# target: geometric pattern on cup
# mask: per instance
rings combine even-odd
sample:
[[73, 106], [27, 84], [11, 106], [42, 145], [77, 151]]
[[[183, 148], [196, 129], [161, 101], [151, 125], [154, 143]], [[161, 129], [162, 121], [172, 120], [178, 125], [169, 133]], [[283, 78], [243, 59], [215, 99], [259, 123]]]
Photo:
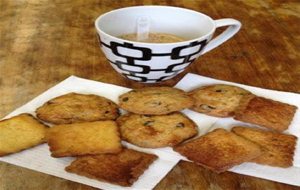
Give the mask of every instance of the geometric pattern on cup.
[[[99, 35], [100, 47], [101, 45], [103, 50], [105, 47], [105, 53], [109, 53], [107, 49], [110, 49], [109, 55], [113, 54], [114, 60], [108, 60], [114, 67], [118, 71], [127, 78], [141, 82], [147, 82], [151, 83], [160, 82], [171, 78], [181, 72], [189, 65], [194, 61], [196, 57], [203, 49], [207, 45], [207, 40], [199, 41], [194, 41], [187, 45], [175, 47], [170, 52], [158, 53], [152, 53], [152, 49], [145, 47], [136, 46], [132, 43], [124, 42], [125, 43], [120, 43], [112, 41], [108, 44], [102, 42]], [[152, 59], [157, 57], [164, 57], [164, 61], [168, 58], [168, 64], [163, 68], [158, 69], [154, 69], [149, 66]], [[157, 77], [157, 73], [161, 73], [161, 77]], [[144, 64], [138, 64], [137, 62], [142, 63]], [[155, 78], [152, 77], [155, 76]]]
[[193, 61], [189, 59], [192, 57], [192, 56], [197, 54], [201, 52], [201, 51], [204, 47], [206, 44], [206, 40], [202, 40], [204, 41], [195, 41], [190, 43], [189, 45], [181, 46], [174, 48], [171, 53], [171, 59], [178, 59], [185, 58], [185, 61], [183, 62], [188, 62]]

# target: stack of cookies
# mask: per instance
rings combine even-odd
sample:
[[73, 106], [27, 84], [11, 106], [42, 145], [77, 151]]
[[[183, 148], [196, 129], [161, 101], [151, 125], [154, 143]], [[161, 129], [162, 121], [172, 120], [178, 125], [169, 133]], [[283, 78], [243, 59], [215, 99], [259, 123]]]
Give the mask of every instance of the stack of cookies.
[[[244, 89], [234, 86], [220, 84], [198, 88], [188, 92], [169, 87], [150, 87], [132, 90], [120, 96], [118, 105], [102, 96], [73, 93], [66, 94], [50, 100], [36, 110], [36, 118], [29, 114], [22, 114], [0, 122], [0, 157], [21, 151], [45, 142], [49, 145], [51, 156], [56, 158], [65, 157], [76, 157], [75, 161], [66, 167], [66, 171], [103, 181], [125, 186], [131, 186], [155, 160], [158, 156], [129, 149], [123, 146], [120, 141], [124, 140], [139, 147], [150, 148], [171, 147], [184, 156], [198, 164], [219, 173], [244, 162], [252, 162], [279, 167], [292, 167], [296, 141], [297, 137], [281, 133], [288, 128], [296, 110], [294, 106], [257, 96]], [[217, 129], [197, 138], [199, 127], [180, 111], [187, 108], [197, 112], [217, 117], [234, 117], [234, 119], [264, 127], [269, 130], [239, 126], [234, 126], [230, 132], [223, 129]], [[119, 115], [119, 107], [128, 112], [123, 115]]]

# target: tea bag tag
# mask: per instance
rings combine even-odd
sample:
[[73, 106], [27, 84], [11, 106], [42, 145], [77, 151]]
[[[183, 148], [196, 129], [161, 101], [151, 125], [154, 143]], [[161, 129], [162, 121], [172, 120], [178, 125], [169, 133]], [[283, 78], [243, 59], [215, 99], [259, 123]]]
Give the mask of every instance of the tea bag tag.
[[141, 17], [137, 19], [137, 41], [144, 41], [148, 39], [149, 38], [150, 24], [150, 19], [147, 17]]

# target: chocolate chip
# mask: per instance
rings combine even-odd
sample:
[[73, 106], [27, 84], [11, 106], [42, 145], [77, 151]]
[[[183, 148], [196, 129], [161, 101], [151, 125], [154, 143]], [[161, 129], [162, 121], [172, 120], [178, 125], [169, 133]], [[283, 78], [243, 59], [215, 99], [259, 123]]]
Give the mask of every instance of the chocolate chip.
[[176, 127], [180, 128], [184, 128], [185, 127], [184, 123], [181, 122], [177, 124]]
[[216, 109], [216, 108], [205, 104], [201, 104], [200, 106], [202, 109], [210, 111], [211, 110]]
[[155, 121], [146, 121], [146, 123], [145, 121], [143, 125], [146, 126], [152, 126], [154, 122]]
[[47, 102], [48, 105], [53, 104], [56, 102], [50, 101]]
[[270, 140], [273, 142], [277, 142], [279, 140], [274, 138]]
[[105, 115], [106, 114], [110, 113], [110, 111], [105, 111]]
[[222, 89], [219, 89], [215, 90], [215, 92], [226, 92], [226, 90]]
[[124, 102], [126, 102], [130, 99], [128, 97], [124, 97], [122, 100]]

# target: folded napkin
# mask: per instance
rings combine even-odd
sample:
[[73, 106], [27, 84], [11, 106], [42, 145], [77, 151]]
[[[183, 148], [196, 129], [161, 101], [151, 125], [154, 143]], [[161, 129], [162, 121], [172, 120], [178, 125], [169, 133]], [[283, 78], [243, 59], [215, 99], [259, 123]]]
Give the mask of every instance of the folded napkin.
[[[127, 147], [141, 151], [155, 154], [159, 157], [141, 177], [134, 183], [132, 187], [123, 187], [91, 179], [74, 174], [65, 172], [64, 169], [74, 158], [54, 158], [50, 156], [49, 147], [45, 144], [18, 153], [3, 157], [0, 157], [0, 161], [2, 161], [66, 179], [91, 186], [107, 190], [129, 189], [132, 190], [146, 190], [154, 188], [157, 183], [177, 164], [180, 159], [187, 160], [170, 148], [149, 149], [142, 148], [123, 142]], [[89, 80], [71, 76], [57, 85], [51, 88], [21, 107], [17, 109], [5, 117], [5, 119], [24, 112], [34, 114], [35, 109], [50, 99], [70, 92], [74, 92], [86, 94], [95, 94], [100, 95], [117, 102], [118, 96], [130, 90], [130, 89], [114, 85]], [[297, 178], [300, 174], [300, 158], [300, 147], [298, 142], [293, 168], [284, 169], [259, 165], [251, 163], [247, 163], [234, 167], [231, 171], [238, 173], [249, 175], [300, 186], [300, 182]], [[244, 88], [252, 92], [257, 95], [288, 103], [293, 104], [300, 108], [300, 95], [292, 93], [282, 92], [252, 87], [213, 79], [192, 74], [188, 74], [175, 86], [188, 91], [199, 86], [219, 83], [236, 85]], [[201, 136], [216, 127], [228, 127], [235, 120], [217, 118], [194, 112], [190, 110], [182, 111], [199, 126]], [[300, 138], [299, 120], [300, 114], [298, 109], [295, 119], [287, 132], [295, 135]]]

